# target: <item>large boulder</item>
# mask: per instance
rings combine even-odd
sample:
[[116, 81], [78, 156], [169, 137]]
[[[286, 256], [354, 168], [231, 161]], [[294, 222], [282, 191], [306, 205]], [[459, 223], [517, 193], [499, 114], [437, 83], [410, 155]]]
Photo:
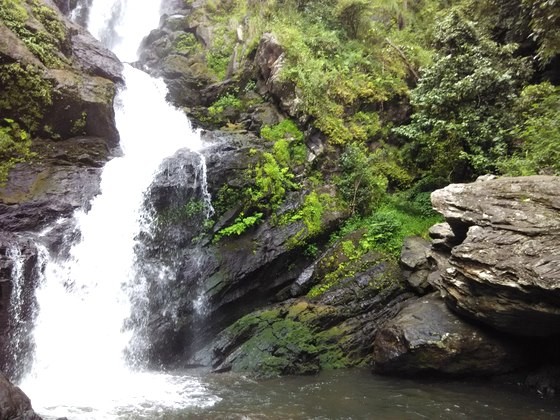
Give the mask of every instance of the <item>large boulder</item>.
[[453, 232], [455, 244], [448, 260], [444, 259], [438, 275], [432, 277], [432, 282], [442, 293], [447, 303], [459, 313], [504, 332], [527, 336], [547, 336], [560, 333], [560, 178], [551, 176], [532, 176], [534, 177], [501, 178], [467, 184], [454, 184], [432, 193], [432, 202], [435, 209], [443, 215]]
[[4, 420], [42, 420], [33, 410], [30, 400], [20, 388], [14, 385], [0, 372], [0, 418]]
[[519, 350], [510, 342], [470, 324], [459, 318], [448, 309], [444, 301], [439, 298], [438, 292], [424, 297], [411, 299], [406, 302], [397, 316], [385, 324], [376, 335], [373, 346], [374, 371], [382, 373], [413, 375], [420, 372], [462, 376], [477, 376], [494, 375], [509, 372], [518, 367], [521, 359]]

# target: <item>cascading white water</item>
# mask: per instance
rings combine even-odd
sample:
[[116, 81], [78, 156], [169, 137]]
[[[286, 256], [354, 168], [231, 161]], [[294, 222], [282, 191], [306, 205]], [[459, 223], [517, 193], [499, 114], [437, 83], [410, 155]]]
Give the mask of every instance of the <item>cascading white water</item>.
[[[37, 292], [39, 311], [34, 332], [35, 354], [32, 371], [23, 380], [21, 385], [32, 400], [35, 408], [40, 414], [83, 419], [117, 418], [120, 412], [148, 412], [159, 407], [167, 408], [211, 404], [215, 401], [195, 379], [150, 372], [136, 372], [126, 363], [125, 353], [133, 332], [124, 327], [131, 313], [130, 294], [145, 292], [135, 279], [134, 256], [135, 239], [141, 228], [143, 196], [162, 160], [180, 148], [187, 147], [197, 151], [201, 146], [199, 134], [193, 131], [185, 115], [165, 102], [166, 88], [162, 82], [126, 64], [123, 75], [127, 86], [118, 95], [115, 109], [123, 156], [110, 161], [103, 170], [100, 194], [93, 200], [90, 212], [78, 211], [75, 215], [82, 239], [72, 247], [68, 261], [48, 261], [44, 281]], [[146, 1], [140, 7], [123, 1], [94, 0], [89, 19], [96, 31], [102, 31], [100, 22], [104, 19], [111, 20], [111, 16], [103, 13], [115, 5], [119, 6], [123, 39], [115, 43], [118, 48], [124, 49], [135, 43], [133, 50], [119, 54], [121, 59], [135, 57], [141, 34], [146, 34], [154, 25], [154, 8], [159, 9], [159, 1]], [[123, 38], [128, 34], [134, 34], [133, 41]]]

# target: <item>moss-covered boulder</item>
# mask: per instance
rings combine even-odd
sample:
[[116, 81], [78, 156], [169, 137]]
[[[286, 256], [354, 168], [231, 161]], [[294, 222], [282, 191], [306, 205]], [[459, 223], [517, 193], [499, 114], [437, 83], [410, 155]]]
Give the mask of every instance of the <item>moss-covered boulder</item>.
[[[397, 312], [399, 303], [411, 295], [403, 291], [400, 276], [394, 264], [380, 263], [364, 272], [357, 273], [334, 286], [327, 292], [314, 298], [296, 298], [257, 311], [245, 316], [220, 333], [214, 341], [193, 358], [193, 362], [210, 363], [215, 371], [240, 371], [262, 376], [315, 373], [322, 369], [328, 369], [370, 365], [371, 361], [373, 337], [379, 326]], [[381, 278], [386, 285], [382, 288], [378, 287]], [[385, 282], [389, 276], [391, 281]]]

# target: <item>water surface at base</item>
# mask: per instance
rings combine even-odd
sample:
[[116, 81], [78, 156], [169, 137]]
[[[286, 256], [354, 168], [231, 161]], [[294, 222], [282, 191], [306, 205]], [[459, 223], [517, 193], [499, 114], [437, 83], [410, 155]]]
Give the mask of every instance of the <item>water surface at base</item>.
[[236, 374], [205, 374], [187, 373], [203, 385], [199, 390], [198, 402], [213, 402], [213, 404], [191, 404], [182, 409], [158, 410], [151, 409], [144, 411], [139, 407], [131, 411], [121, 410], [118, 418], [131, 420], [148, 418], [156, 420], [205, 419], [281, 420], [294, 419], [381, 419], [385, 420], [430, 419], [531, 419], [560, 419], [560, 401], [553, 399], [543, 399], [513, 387], [507, 387], [490, 384], [451, 382], [423, 382], [374, 376], [366, 370], [324, 372], [318, 376], [290, 377], [267, 380], [255, 380]]

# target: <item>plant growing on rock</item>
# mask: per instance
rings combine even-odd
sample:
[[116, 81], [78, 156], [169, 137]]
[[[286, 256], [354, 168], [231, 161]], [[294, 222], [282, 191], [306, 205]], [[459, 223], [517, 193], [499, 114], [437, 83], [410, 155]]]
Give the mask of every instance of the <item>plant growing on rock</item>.
[[34, 156], [31, 150], [31, 140], [29, 134], [20, 128], [18, 124], [13, 120], [5, 118], [0, 126], [0, 185], [6, 182], [10, 169], [16, 164], [27, 160]]
[[0, 111], [4, 115], [9, 116], [20, 123], [28, 130], [32, 132], [38, 129], [46, 108], [52, 101], [52, 86], [39, 69], [30, 65], [25, 66], [19, 63], [8, 64], [0, 65]]
[[388, 183], [386, 177], [381, 173], [376, 172], [373, 163], [373, 159], [364, 146], [353, 143], [347, 146], [344, 153], [341, 155], [340, 162], [341, 173], [336, 182], [339, 191], [343, 198], [348, 204], [352, 213], [368, 214], [375, 209], [384, 197]]
[[59, 52], [66, 40], [67, 35], [65, 26], [58, 18], [55, 12], [50, 8], [42, 4], [36, 0], [0, 0], [0, 18], [25, 44], [30, 51], [44, 64], [49, 67], [54, 68], [62, 67], [66, 60], [63, 55]]
[[242, 213], [235, 219], [234, 223], [218, 231], [214, 238], [214, 242], [218, 242], [221, 238], [231, 236], [239, 236], [244, 233], [248, 229], [256, 225], [263, 218], [263, 213], [256, 213], [250, 216], [246, 216]]

